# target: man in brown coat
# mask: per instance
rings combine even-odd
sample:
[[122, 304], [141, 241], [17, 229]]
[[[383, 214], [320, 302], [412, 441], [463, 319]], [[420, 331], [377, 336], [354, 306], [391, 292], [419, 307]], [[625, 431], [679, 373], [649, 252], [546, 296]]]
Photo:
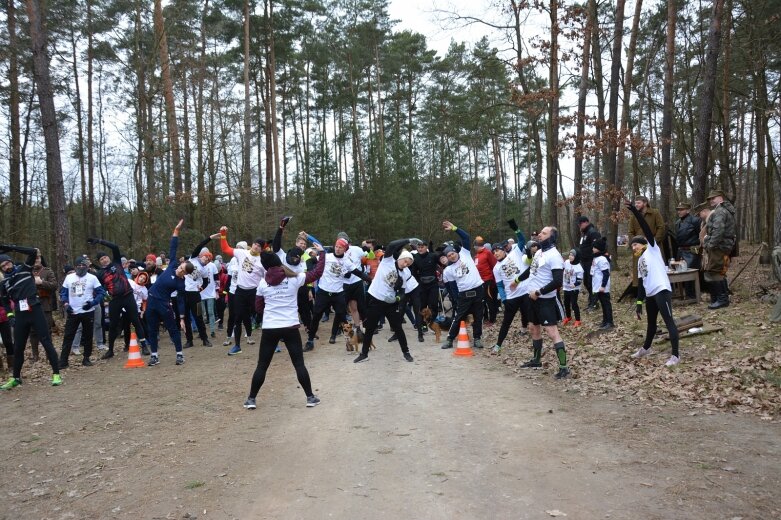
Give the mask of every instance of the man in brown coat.
[[[654, 234], [655, 241], [659, 244], [664, 244], [666, 231], [665, 230], [665, 224], [661, 214], [658, 210], [651, 208], [647, 196], [637, 195], [634, 200], [635, 207], [643, 216]], [[630, 239], [636, 236], [643, 236], [644, 234], [636, 218], [631, 215], [629, 223], [629, 235]], [[632, 281], [632, 286], [637, 287], [638, 281], [638, 277], [637, 266], [639, 257], [633, 256]]]
[[[50, 334], [54, 326], [52, 311], [54, 299], [58, 288], [58, 283], [55, 274], [50, 268], [46, 266], [43, 258], [39, 254], [33, 267], [32, 272], [38, 294]], [[39, 360], [39, 339], [37, 335], [33, 330], [30, 335], [30, 343], [34, 361]]]

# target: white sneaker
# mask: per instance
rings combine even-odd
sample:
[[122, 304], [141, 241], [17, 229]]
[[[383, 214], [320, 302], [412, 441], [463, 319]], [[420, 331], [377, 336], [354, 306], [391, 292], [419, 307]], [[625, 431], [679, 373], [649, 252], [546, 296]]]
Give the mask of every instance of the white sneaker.
[[254, 345], [255, 343], [255, 341], [249, 336], [245, 335], [246, 343], [249, 345]]
[[642, 358], [647, 356], [651, 354], [651, 349], [645, 349], [641, 347], [635, 353], [631, 355], [631, 357], [637, 359]]
[[97, 350], [100, 351], [107, 351], [108, 349], [108, 347], [104, 344], [101, 344], [97, 345]]
[[679, 357], [672, 355], [665, 364], [665, 366], [672, 366], [677, 365], [680, 361]]
[[72, 347], [72, 354], [76, 356], [80, 356], [81, 355], [81, 351], [79, 347], [74, 347], [76, 346]]

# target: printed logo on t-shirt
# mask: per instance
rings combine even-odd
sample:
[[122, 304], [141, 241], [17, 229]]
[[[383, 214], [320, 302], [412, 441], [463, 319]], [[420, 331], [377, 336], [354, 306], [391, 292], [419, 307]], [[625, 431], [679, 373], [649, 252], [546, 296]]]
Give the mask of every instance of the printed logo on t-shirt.
[[513, 278], [521, 273], [519, 269], [512, 259], [508, 259], [504, 262], [500, 264], [500, 269], [504, 275], [508, 278]]
[[247, 273], [252, 273], [254, 269], [254, 265], [250, 259], [248, 258], [250, 257], [245, 257], [242, 262], [241, 267], [242, 270]]
[[385, 283], [390, 287], [395, 287], [395, 285], [398, 279], [398, 272], [395, 270], [390, 270], [386, 275], [384, 279]]
[[647, 263], [645, 258], [641, 256], [638, 262], [638, 274], [640, 278], [645, 278], [648, 274], [648, 268]]
[[462, 262], [456, 267], [455, 272], [456, 277], [462, 277], [467, 275], [471, 272], [469, 268], [465, 263]]
[[81, 279], [71, 284], [70, 292], [75, 296], [80, 297], [84, 295], [86, 284], [86, 280]]
[[339, 277], [342, 273], [342, 267], [341, 263], [337, 262], [334, 262], [329, 264], [329, 272], [334, 275]]

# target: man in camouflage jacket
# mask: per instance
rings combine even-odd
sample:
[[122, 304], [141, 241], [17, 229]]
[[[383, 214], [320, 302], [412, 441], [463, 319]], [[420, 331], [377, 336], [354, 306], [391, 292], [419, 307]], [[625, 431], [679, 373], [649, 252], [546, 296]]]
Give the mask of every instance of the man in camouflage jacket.
[[727, 284], [726, 275], [730, 262], [730, 255], [736, 243], [736, 231], [735, 208], [725, 197], [724, 193], [719, 190], [712, 190], [707, 199], [712, 211], [705, 224], [706, 232], [703, 243], [706, 255], [704, 270], [705, 281], [709, 284], [712, 296], [716, 300], [708, 306], [711, 310], [729, 306], [729, 290]]

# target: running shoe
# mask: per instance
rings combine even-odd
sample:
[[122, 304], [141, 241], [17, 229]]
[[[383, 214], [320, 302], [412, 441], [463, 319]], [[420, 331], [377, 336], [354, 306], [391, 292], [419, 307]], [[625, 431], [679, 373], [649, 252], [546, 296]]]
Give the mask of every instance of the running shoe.
[[78, 356], [80, 356], [81, 355], [81, 351], [79, 347], [75, 346], [74, 346], [71, 351], [73, 355]]
[[246, 340], [246, 343], [249, 345], [254, 345], [255, 343], [255, 341], [249, 336], [245, 336]]
[[62, 385], [62, 379], [60, 375], [61, 374], [53, 374], [51, 384], [53, 386], [58, 386]]
[[234, 356], [232, 355], [235, 355], [240, 354], [242, 351], [241, 347], [236, 345], [235, 345], [229, 350], [228, 355]]
[[254, 398], [249, 398], [249, 397], [245, 400], [244, 405], [243, 405], [245, 409], [252, 410], [256, 409], [256, 399]]
[[0, 390], [9, 390], [13, 388], [22, 384], [22, 383], [21, 379], [13, 378], [12, 378], [4, 384], [0, 386]]
[[414, 360], [410, 353], [409, 352], [405, 352], [403, 355], [405, 360], [409, 362], [413, 362]]
[[156, 355], [151, 355], [149, 360], [148, 362], [148, 366], [155, 366], [159, 364], [159, 357]]
[[329, 344], [335, 344], [336, 342], [336, 336], [332, 335], [331, 335], [329, 339]]
[[93, 364], [88, 357], [84, 357], [82, 361], [82, 366], [93, 366]]
[[114, 352], [111, 350], [107, 350], [101, 357], [102, 360], [106, 360], [114, 357]]
[[541, 361], [534, 358], [533, 358], [528, 361], [520, 365], [519, 368], [525, 369], [529, 369], [529, 368], [533, 369], [542, 368], [542, 364]]
[[320, 400], [316, 395], [312, 395], [307, 397], [307, 401], [306, 406], [309, 407], [314, 407], [320, 404]]
[[672, 355], [664, 365], [668, 367], [673, 366], [679, 364], [680, 360], [681, 359], [677, 356]]
[[493, 347], [492, 348], [492, 353], [495, 354], [499, 354], [501, 350], [501, 345], [497, 344]]
[[480, 338], [474, 339], [473, 345], [474, 347], [475, 348], [480, 349], [484, 348], [483, 345], [482, 340]]
[[176, 360], [175, 364], [177, 365], [181, 365], [184, 364], [185, 360], [183, 354], [177, 354], [176, 356]]
[[361, 353], [354, 359], [354, 363], [359, 363], [367, 360], [368, 358], [368, 356], [362, 353]]
[[651, 349], [646, 349], [642, 347], [635, 352], [635, 353], [631, 355], [631, 357], [637, 359], [646, 357], [650, 355], [651, 351]]
[[314, 343], [312, 340], [307, 340], [303, 349], [304, 352], [308, 352], [314, 350]]
[[557, 379], [562, 379], [567, 378], [570, 374], [570, 370], [566, 367], [560, 367], [559, 371], [558, 372], [554, 377]]

